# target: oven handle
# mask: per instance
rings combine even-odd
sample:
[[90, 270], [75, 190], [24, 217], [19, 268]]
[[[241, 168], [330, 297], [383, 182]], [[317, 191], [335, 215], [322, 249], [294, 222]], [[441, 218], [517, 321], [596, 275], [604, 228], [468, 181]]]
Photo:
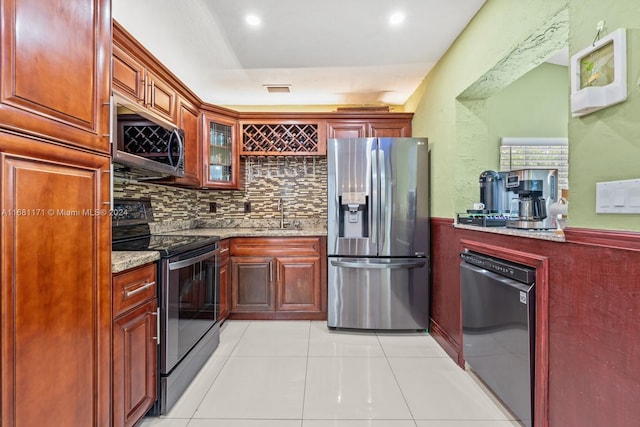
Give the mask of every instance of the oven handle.
[[169, 263], [168, 267], [170, 271], [190, 266], [209, 258], [219, 253], [219, 249], [215, 250], [195, 257], [180, 261]]

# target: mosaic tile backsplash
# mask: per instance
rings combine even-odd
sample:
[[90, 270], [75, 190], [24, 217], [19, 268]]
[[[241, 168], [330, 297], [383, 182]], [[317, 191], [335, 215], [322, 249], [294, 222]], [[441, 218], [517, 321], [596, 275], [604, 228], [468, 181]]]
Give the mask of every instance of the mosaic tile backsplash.
[[[193, 190], [136, 181], [116, 175], [114, 179], [114, 198], [131, 198], [150, 197], [153, 208], [154, 223], [151, 232], [169, 231], [196, 227], [277, 227], [280, 222], [279, 199], [284, 207], [285, 222], [291, 225], [295, 222], [300, 223], [302, 227], [325, 227], [327, 218], [326, 190], [327, 184], [327, 158], [317, 157], [260, 157], [251, 156], [241, 158], [241, 188], [237, 190]], [[215, 203], [216, 213], [210, 213], [210, 203]]]

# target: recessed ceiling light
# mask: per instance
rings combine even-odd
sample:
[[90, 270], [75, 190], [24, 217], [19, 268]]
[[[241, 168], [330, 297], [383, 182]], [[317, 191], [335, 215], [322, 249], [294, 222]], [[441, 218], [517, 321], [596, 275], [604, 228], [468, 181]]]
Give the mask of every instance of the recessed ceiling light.
[[405, 14], [402, 12], [396, 12], [392, 14], [391, 14], [389, 18], [389, 21], [390, 25], [394, 26], [398, 26], [404, 22], [405, 18]]
[[255, 27], [259, 26], [261, 24], [261, 20], [260, 17], [254, 14], [247, 14], [245, 18], [245, 22], [250, 26]]

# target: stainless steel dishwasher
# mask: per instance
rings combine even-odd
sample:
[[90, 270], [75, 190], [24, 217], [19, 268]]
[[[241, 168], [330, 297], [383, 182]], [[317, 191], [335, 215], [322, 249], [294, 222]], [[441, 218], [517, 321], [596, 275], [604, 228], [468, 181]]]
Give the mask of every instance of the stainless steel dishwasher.
[[470, 367], [510, 410], [528, 427], [533, 426], [535, 339], [535, 269], [497, 258], [472, 252], [464, 252], [460, 254], [462, 261], [460, 265], [462, 305], [463, 343], [464, 359]]

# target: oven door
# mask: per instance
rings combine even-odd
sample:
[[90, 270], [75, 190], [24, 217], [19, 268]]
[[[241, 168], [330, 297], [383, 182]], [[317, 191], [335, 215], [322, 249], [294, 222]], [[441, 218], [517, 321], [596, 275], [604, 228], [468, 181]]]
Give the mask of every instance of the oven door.
[[161, 309], [161, 316], [160, 330], [161, 335], [160, 374], [169, 374], [180, 361], [214, 325], [218, 318], [219, 304], [219, 250], [216, 246], [203, 249], [163, 260], [162, 265], [162, 277], [160, 301]]

